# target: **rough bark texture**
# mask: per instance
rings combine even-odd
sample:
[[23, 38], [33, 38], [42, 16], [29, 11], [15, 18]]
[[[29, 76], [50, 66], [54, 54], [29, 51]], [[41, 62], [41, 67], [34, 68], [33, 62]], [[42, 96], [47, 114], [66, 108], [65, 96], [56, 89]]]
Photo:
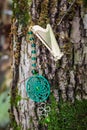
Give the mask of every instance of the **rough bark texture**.
[[[80, 100], [83, 99], [87, 99], [87, 79], [86, 81], [87, 75], [87, 43], [86, 30], [84, 29], [83, 18], [85, 14], [85, 13], [82, 6], [76, 3], [74, 3], [70, 10], [59, 25], [58, 24], [62, 17], [64, 15], [71, 3], [66, 0], [32, 0], [31, 12], [33, 24], [38, 24], [42, 26], [42, 27], [46, 27], [46, 24], [49, 23], [51, 24], [57, 40], [59, 45], [61, 49], [64, 53], [64, 55], [60, 61], [56, 62], [53, 59], [53, 57], [44, 45], [37, 39], [36, 38], [37, 52], [37, 69], [39, 73], [46, 77], [49, 81], [51, 85], [51, 89], [54, 94], [55, 98], [58, 103], [60, 99], [59, 94], [60, 91], [63, 101], [70, 101], [73, 103], [76, 99]], [[39, 104], [34, 102], [30, 99], [27, 99], [27, 97], [25, 87], [25, 79], [31, 76], [31, 46], [27, 41], [26, 43], [25, 37], [23, 37], [19, 40], [20, 52], [20, 60], [17, 65], [14, 62], [14, 74], [12, 86], [12, 96], [16, 94], [14, 90], [17, 86], [19, 95], [21, 95], [21, 99], [18, 103], [18, 107], [12, 106], [12, 108], [13, 114], [17, 124], [19, 125], [20, 123], [22, 130], [29, 130], [27, 129], [34, 130], [39, 130], [37, 111]], [[18, 45], [14, 39], [14, 44]], [[46, 130], [46, 128], [41, 128], [41, 130]]]

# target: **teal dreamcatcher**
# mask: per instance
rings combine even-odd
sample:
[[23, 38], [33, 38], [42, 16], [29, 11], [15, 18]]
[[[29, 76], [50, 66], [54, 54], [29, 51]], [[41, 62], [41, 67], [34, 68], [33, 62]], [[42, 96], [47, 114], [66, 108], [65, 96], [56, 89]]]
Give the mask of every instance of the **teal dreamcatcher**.
[[46, 100], [50, 94], [50, 87], [49, 83], [46, 78], [41, 75], [38, 74], [36, 70], [36, 63], [37, 59], [36, 54], [36, 44], [34, 43], [34, 39], [33, 32], [31, 31], [28, 32], [30, 38], [29, 39], [31, 44], [32, 50], [31, 49], [32, 58], [31, 56], [32, 64], [32, 71], [31, 71], [33, 75], [34, 76], [32, 76], [27, 80], [26, 85], [26, 90], [28, 97], [32, 99], [33, 101], [38, 102], [42, 102]]

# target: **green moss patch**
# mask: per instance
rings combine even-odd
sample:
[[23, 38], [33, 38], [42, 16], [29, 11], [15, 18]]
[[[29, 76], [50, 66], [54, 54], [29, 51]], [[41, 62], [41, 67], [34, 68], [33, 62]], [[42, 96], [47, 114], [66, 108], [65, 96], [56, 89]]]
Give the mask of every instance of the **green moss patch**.
[[[49, 118], [49, 122], [46, 121], [46, 118], [42, 120], [41, 122], [40, 120], [40, 124], [44, 125], [42, 126], [46, 126], [48, 127], [47, 130], [86, 130], [87, 128], [87, 100], [77, 101], [76, 100], [74, 104], [72, 104], [68, 102], [64, 103], [65, 102], [59, 102], [61, 103], [57, 104], [54, 97], [53, 96], [52, 94], [51, 96], [51, 112], [50, 112], [48, 117], [47, 118]], [[59, 112], [58, 110], [59, 108]]]
[[8, 95], [8, 92], [10, 91], [6, 91], [1, 94], [0, 95], [0, 127], [4, 127], [10, 122], [9, 117], [8, 109], [10, 108], [10, 102], [9, 104], [10, 98]]

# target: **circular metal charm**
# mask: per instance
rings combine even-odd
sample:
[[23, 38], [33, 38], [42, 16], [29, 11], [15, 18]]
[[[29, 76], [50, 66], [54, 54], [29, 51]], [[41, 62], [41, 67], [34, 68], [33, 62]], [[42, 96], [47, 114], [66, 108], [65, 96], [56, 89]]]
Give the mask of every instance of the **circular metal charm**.
[[50, 93], [50, 86], [48, 81], [41, 75], [35, 75], [31, 77], [27, 80], [26, 86], [26, 90], [29, 97], [30, 98], [36, 102], [41, 102], [45, 101], [48, 97]]

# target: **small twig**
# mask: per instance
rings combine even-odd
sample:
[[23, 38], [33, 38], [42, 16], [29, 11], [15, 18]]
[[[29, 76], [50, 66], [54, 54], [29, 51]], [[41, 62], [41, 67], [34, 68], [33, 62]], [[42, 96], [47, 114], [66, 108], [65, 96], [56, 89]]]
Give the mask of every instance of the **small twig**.
[[70, 6], [67, 10], [66, 12], [61, 19], [57, 25], [58, 26], [59, 26], [66, 15], [68, 13], [75, 2], [77, 0], [73, 0], [72, 4]]

